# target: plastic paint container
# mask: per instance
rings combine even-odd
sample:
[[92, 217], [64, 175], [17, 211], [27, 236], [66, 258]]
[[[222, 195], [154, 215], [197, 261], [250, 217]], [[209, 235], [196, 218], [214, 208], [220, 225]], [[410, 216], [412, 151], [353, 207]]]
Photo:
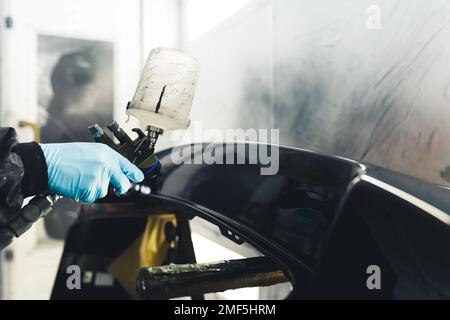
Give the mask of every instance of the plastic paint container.
[[172, 129], [183, 129], [188, 127], [190, 122], [189, 117], [199, 73], [199, 64], [194, 58], [179, 51], [174, 49], [164, 48], [155, 48], [150, 52], [138, 85], [132, 101], [128, 105], [126, 113], [138, 119], [144, 124], [160, 128], [165, 130]]

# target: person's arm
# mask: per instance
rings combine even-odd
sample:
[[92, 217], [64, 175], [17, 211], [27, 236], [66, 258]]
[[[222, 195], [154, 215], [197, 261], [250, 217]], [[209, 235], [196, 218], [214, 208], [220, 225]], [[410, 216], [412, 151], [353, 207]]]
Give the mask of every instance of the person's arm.
[[109, 185], [114, 187], [117, 193], [124, 194], [131, 186], [130, 180], [137, 183], [143, 180], [143, 174], [137, 167], [124, 157], [109, 147], [99, 143], [64, 143], [56, 144], [18, 143], [16, 133], [13, 128], [0, 128], [0, 248], [10, 243], [13, 237], [18, 235], [11, 226], [17, 222], [20, 214], [23, 201], [25, 197], [47, 193], [62, 196], [85, 202], [92, 202], [107, 195]]
[[14, 128], [0, 128], [0, 225], [6, 225], [11, 218], [20, 210], [24, 198], [34, 195], [47, 192], [48, 181], [47, 174], [47, 168], [43, 152], [39, 145], [33, 142], [20, 144], [17, 140], [17, 136]]
[[9, 244], [16, 235], [9, 225], [19, 213], [24, 199], [29, 196], [46, 192], [48, 184], [47, 173], [47, 168], [43, 152], [39, 145], [33, 142], [22, 144], [18, 143], [16, 133], [13, 128], [0, 128], [0, 249]]

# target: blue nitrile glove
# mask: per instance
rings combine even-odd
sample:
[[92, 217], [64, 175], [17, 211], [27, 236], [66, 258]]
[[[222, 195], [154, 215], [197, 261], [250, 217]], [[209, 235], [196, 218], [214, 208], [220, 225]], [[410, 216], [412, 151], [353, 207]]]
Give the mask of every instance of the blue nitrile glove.
[[99, 143], [59, 143], [55, 144], [40, 144], [44, 154], [47, 166], [49, 194], [67, 197], [84, 202], [92, 202], [107, 195], [108, 191], [108, 186], [111, 184], [119, 194], [124, 194], [131, 186], [130, 180], [134, 182], [139, 182], [143, 180], [144, 176], [140, 169], [139, 169], [127, 159], [106, 145]]

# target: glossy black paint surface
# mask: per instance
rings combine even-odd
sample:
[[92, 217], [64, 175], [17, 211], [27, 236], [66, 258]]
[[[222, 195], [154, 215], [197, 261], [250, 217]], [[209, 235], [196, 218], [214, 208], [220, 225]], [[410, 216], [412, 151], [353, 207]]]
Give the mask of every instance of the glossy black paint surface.
[[[341, 159], [324, 157], [308, 151], [300, 153], [295, 149], [281, 148], [279, 157], [280, 167], [277, 175], [261, 175], [259, 164], [190, 164], [174, 165], [169, 154], [161, 156], [162, 176], [158, 181], [157, 194], [184, 199], [207, 208], [235, 221], [240, 225], [251, 229], [281, 246], [291, 253], [303, 256], [308, 263], [313, 264], [318, 254], [321, 236], [332, 222], [339, 203], [346, 190], [348, 184], [360, 169], [356, 163]], [[218, 148], [224, 150], [224, 159], [227, 151], [219, 144]], [[231, 152], [236, 152], [236, 147]], [[192, 152], [194, 158], [196, 152]]]
[[[159, 154], [163, 170], [155, 191], [156, 196], [170, 197], [194, 206], [190, 213], [209, 219], [219, 225], [225, 235], [231, 230], [231, 238], [237, 235], [240, 241], [248, 241], [258, 249], [278, 260], [288, 268], [295, 284], [294, 297], [348, 297], [391, 298], [450, 298], [450, 215], [450, 193], [447, 189], [420, 181], [391, 171], [341, 158], [323, 155], [300, 149], [279, 147], [279, 173], [271, 176], [261, 176], [259, 165], [243, 164], [173, 164], [170, 149]], [[381, 290], [368, 290], [366, 284], [368, 276], [367, 269], [371, 264], [381, 266], [383, 285]], [[202, 151], [197, 147], [186, 153], [185, 159]], [[433, 215], [436, 210], [445, 215], [442, 220]], [[221, 145], [216, 145], [217, 150], [227, 150]]]
[[[450, 299], [450, 193], [448, 189], [427, 183], [374, 166], [300, 149], [279, 147], [279, 172], [274, 175], [261, 175], [259, 164], [250, 164], [247, 158], [244, 164], [193, 164], [193, 159], [201, 154], [204, 148], [229, 151], [236, 161], [238, 148], [234, 145], [199, 145], [184, 152], [182, 163], [175, 164], [172, 158], [174, 150], [168, 149], [157, 154], [162, 164], [161, 175], [151, 187], [153, 193], [145, 195], [137, 191], [131, 192], [125, 197], [112, 197], [94, 205], [93, 214], [81, 216], [69, 233], [61, 264], [68, 259], [79, 259], [91, 251], [89, 242], [96, 230], [104, 237], [113, 237], [118, 244], [123, 242], [120, 234], [113, 235], [101, 232], [108, 223], [119, 228], [122, 223], [112, 221], [118, 218], [132, 221], [148, 214], [175, 213], [190, 217], [197, 216], [217, 225], [223, 235], [236, 243], [246, 242], [280, 265], [293, 284], [292, 299], [309, 298], [343, 298], [374, 299], [409, 298]], [[367, 286], [368, 266], [378, 266], [381, 271], [381, 289], [369, 290]], [[246, 151], [255, 144], [238, 144]], [[223, 152], [223, 159], [227, 159], [227, 152]]]

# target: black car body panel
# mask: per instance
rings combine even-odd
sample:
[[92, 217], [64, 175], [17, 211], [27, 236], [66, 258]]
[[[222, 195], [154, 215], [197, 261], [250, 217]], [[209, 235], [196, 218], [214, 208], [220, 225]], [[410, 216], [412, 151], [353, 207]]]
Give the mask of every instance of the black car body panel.
[[[378, 167], [338, 157], [290, 147], [279, 147], [279, 171], [274, 175], [261, 175], [261, 164], [251, 164], [241, 151], [248, 156], [250, 148], [266, 148], [263, 144], [239, 143], [234, 144], [209, 144], [185, 146], [181, 162], [174, 163], [172, 156], [177, 151], [179, 160], [180, 149], [170, 149], [157, 153], [162, 165], [161, 175], [149, 195], [133, 193], [125, 197], [107, 200], [119, 206], [129, 205], [155, 212], [176, 212], [190, 217], [197, 216], [216, 224], [224, 236], [237, 243], [247, 242], [269, 258], [278, 263], [288, 276], [294, 288], [289, 298], [345, 298], [370, 299], [413, 298], [450, 299], [450, 191], [446, 188], [430, 184]], [[223, 160], [241, 158], [241, 164], [206, 164], [199, 161], [195, 165], [195, 157], [212, 148], [223, 156]], [[370, 289], [367, 285], [371, 266], [376, 266], [381, 271], [381, 288]]]

